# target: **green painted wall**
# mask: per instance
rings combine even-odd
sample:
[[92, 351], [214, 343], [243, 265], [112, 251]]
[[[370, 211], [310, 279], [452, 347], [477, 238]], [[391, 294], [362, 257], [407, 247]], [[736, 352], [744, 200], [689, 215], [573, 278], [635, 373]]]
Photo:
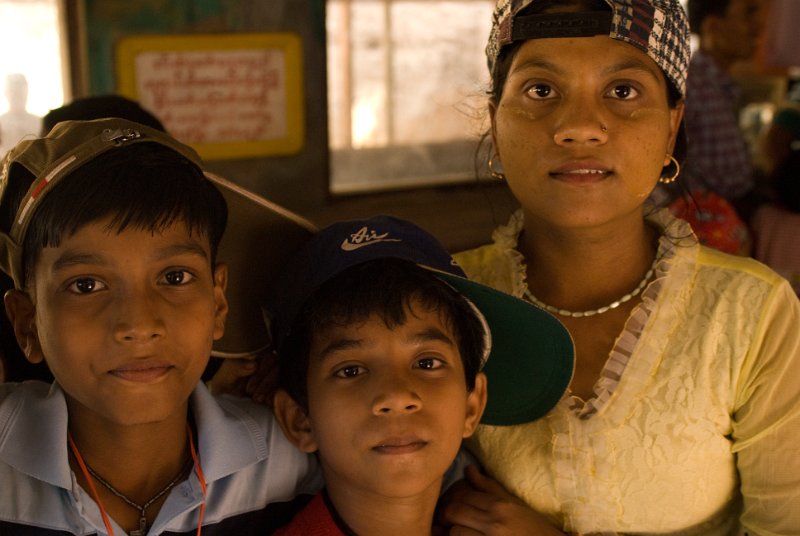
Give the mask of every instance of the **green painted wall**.
[[87, 51], [87, 74], [89, 94], [98, 95], [116, 92], [114, 46], [122, 38], [130, 35], [259, 32], [294, 32], [300, 35], [303, 43], [305, 110], [305, 145], [300, 153], [288, 156], [208, 162], [208, 167], [256, 192], [297, 211], [313, 210], [326, 202], [328, 194], [328, 151], [325, 52], [325, 0], [134, 0], [125, 2], [104, 0], [82, 0], [85, 17], [84, 37]]

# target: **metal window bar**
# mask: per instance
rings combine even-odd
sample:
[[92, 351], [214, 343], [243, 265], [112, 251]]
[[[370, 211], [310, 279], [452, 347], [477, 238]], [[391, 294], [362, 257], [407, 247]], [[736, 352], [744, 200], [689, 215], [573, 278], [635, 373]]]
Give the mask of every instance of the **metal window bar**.
[[[342, 97], [336, 106], [335, 138], [341, 142], [340, 149], [353, 149], [354, 120], [353, 98], [358, 87], [353, 61], [354, 48], [353, 35], [354, 4], [358, 2], [381, 2], [384, 33], [381, 42], [384, 60], [383, 65], [384, 102], [382, 113], [381, 134], [389, 147], [395, 143], [396, 137], [395, 96], [396, 92], [394, 67], [396, 45], [393, 32], [394, 23], [393, 6], [405, 0], [328, 0], [328, 7], [337, 18], [341, 29], [333, 38], [339, 51], [334, 68], [343, 74], [336, 85], [336, 89]], [[490, 4], [491, 0], [460, 0], [465, 3], [482, 2]], [[334, 90], [331, 84], [330, 90]]]
[[392, 16], [392, 0], [383, 0], [384, 32], [384, 78], [386, 86], [385, 91], [386, 100], [384, 110], [387, 145], [393, 145], [395, 137], [394, 104], [394, 60], [394, 46]]

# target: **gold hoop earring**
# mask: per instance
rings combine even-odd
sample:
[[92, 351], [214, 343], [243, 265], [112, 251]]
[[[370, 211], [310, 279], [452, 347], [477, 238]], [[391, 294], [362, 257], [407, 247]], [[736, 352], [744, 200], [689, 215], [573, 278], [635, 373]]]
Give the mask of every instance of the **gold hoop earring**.
[[681, 171], [681, 167], [678, 161], [670, 154], [667, 155], [676, 168], [674, 174], [668, 177], [660, 177], [657, 181], [663, 184], [669, 184], [674, 183]]
[[488, 161], [488, 167], [491, 177], [497, 179], [501, 180], [505, 180], [506, 176], [501, 172], [494, 170], [494, 157], [498, 154], [494, 152], [490, 157]]

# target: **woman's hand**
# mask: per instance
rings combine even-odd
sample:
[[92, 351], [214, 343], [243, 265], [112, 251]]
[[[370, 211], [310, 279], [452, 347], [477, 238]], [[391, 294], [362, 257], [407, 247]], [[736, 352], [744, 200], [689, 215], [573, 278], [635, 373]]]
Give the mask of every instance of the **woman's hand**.
[[482, 474], [477, 466], [471, 465], [466, 468], [465, 473], [466, 478], [450, 487], [439, 501], [438, 521], [441, 525], [450, 526], [450, 535], [461, 536], [483, 535], [490, 536], [524, 535], [529, 536], [548, 536], [565, 534], [555, 528], [541, 515], [530, 508], [522, 501], [510, 493], [497, 481]]
[[271, 406], [274, 392], [277, 387], [277, 356], [271, 351], [266, 351], [255, 356], [244, 358], [225, 358], [219, 369], [210, 380], [206, 382], [209, 389], [213, 394], [227, 394], [244, 397], [249, 395], [254, 401]]
[[255, 358], [225, 358], [217, 371], [211, 379], [206, 382], [207, 387], [211, 393], [217, 395], [226, 394], [238, 396], [245, 396], [245, 387], [250, 376], [257, 370], [258, 365]]
[[259, 359], [258, 366], [254, 373], [249, 377], [245, 387], [245, 393], [255, 401], [272, 407], [273, 396], [277, 388], [278, 378], [278, 357], [272, 350], [268, 351]]

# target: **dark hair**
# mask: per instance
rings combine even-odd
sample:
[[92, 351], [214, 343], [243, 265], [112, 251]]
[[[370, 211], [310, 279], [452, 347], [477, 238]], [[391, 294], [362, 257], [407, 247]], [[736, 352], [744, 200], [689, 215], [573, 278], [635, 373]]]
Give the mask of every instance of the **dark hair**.
[[688, 0], [687, 5], [687, 9], [690, 28], [693, 33], [699, 34], [701, 29], [702, 24], [705, 19], [710, 16], [723, 16], [727, 10], [730, 0]]
[[[63, 178], [41, 202], [29, 224], [23, 243], [23, 267], [24, 281], [29, 281], [39, 253], [43, 248], [58, 246], [63, 239], [73, 234], [87, 224], [109, 216], [114, 217], [108, 227], [119, 232], [132, 228], [158, 232], [178, 221], [184, 221], [190, 233], [197, 233], [208, 238], [214, 264], [217, 249], [227, 222], [227, 205], [220, 191], [203, 174], [197, 166], [173, 150], [154, 143], [139, 143], [105, 152]], [[34, 178], [28, 174], [25, 180], [17, 181], [4, 213], [0, 217], [0, 224], [8, 230], [21, 200]]]
[[[490, 101], [495, 108], [499, 105], [513, 59], [525, 41], [517, 41], [503, 47], [500, 51], [496, 62], [494, 71], [491, 75], [491, 83], [488, 94]], [[684, 162], [687, 152], [687, 141], [684, 121], [682, 120], [677, 134], [675, 146], [673, 152], [673, 156], [680, 164]], [[533, 4], [522, 10], [517, 16], [543, 12], [555, 5], [560, 5], [564, 3], [557, 0], [545, 0], [544, 2]], [[667, 102], [669, 107], [674, 109], [682, 99], [679, 89], [664, 75], [667, 88]], [[608, 4], [603, 0], [588, 0], [584, 3], [580, 2], [584, 10], [608, 8]], [[664, 170], [663, 175], [670, 175], [672, 170]], [[488, 136], [488, 131], [484, 136]]]
[[783, 205], [789, 210], [796, 213], [800, 213], [800, 151], [794, 150], [776, 168], [772, 175], [772, 179], [777, 196], [777, 201]]
[[278, 350], [280, 363], [279, 384], [303, 409], [308, 410], [307, 376], [311, 344], [314, 337], [331, 327], [346, 327], [366, 320], [377, 314], [390, 329], [405, 323], [410, 301], [415, 300], [428, 310], [440, 313], [445, 323], [453, 330], [463, 364], [467, 388], [470, 392], [474, 388], [476, 376], [480, 369], [484, 349], [483, 326], [465, 297], [430, 272], [408, 261], [394, 258], [386, 258], [366, 262], [343, 271], [316, 290], [303, 306], [292, 324], [292, 329]]
[[165, 127], [158, 118], [144, 108], [137, 102], [119, 95], [111, 94], [78, 98], [67, 104], [49, 111], [42, 119], [41, 136], [46, 135], [57, 123], [68, 120], [91, 120], [112, 117], [124, 118], [150, 127], [165, 132]]

